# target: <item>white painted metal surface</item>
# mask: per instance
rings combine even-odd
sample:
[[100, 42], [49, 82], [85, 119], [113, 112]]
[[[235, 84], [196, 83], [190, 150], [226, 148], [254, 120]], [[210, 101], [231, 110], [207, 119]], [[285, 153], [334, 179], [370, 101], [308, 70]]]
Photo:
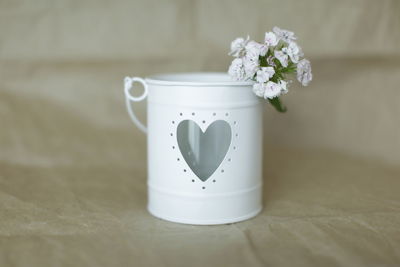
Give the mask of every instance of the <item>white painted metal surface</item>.
[[[151, 76], [145, 79], [125, 77], [125, 91], [127, 108], [133, 122], [142, 130], [148, 134], [148, 211], [155, 216], [167, 220], [182, 223], [207, 225], [231, 223], [254, 217], [262, 208], [262, 110], [260, 100], [252, 93], [251, 82], [233, 82], [226, 73], [184, 73]], [[140, 101], [148, 97], [147, 114], [147, 129], [137, 118], [131, 108], [130, 101]], [[134, 97], [129, 93], [134, 82], [140, 82], [144, 87], [142, 96]]]

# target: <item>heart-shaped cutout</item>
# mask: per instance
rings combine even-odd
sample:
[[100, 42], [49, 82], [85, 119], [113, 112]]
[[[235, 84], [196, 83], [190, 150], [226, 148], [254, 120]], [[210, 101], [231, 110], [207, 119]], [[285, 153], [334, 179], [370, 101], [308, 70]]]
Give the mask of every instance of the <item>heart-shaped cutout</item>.
[[197, 123], [191, 120], [182, 120], [177, 127], [177, 140], [180, 151], [183, 157], [190, 168], [197, 177], [204, 182], [214, 173], [223, 161], [231, 143], [231, 127], [226, 121], [220, 120], [215, 121], [208, 126], [204, 133]]

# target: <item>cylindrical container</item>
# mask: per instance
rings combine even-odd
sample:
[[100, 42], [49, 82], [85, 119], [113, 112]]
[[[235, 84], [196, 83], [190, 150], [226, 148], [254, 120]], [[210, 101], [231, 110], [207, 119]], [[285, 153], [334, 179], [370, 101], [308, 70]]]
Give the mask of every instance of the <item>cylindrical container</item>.
[[[252, 92], [252, 83], [232, 81], [228, 75], [223, 73], [183, 73], [151, 76], [145, 79], [125, 77], [125, 90], [127, 109], [134, 123], [148, 135], [148, 209], [151, 214], [165, 220], [182, 223], [207, 225], [231, 223], [248, 219], [258, 214], [262, 208], [262, 109], [260, 100]], [[131, 108], [130, 101], [140, 101], [148, 97], [147, 114], [147, 129], [137, 118]], [[131, 96], [130, 91], [134, 82], [142, 83], [145, 92], [139, 97]]]

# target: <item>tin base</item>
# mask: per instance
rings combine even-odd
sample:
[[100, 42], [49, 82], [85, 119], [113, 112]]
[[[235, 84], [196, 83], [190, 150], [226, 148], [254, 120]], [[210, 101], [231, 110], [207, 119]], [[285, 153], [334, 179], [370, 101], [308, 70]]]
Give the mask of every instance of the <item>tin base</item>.
[[153, 216], [169, 221], [186, 224], [199, 225], [210, 225], [227, 224], [241, 221], [249, 219], [257, 215], [262, 209], [262, 190], [261, 186], [237, 192], [220, 194], [198, 195], [181, 194], [168, 192], [149, 186], [149, 190], [148, 195], [149, 199], [148, 210]]

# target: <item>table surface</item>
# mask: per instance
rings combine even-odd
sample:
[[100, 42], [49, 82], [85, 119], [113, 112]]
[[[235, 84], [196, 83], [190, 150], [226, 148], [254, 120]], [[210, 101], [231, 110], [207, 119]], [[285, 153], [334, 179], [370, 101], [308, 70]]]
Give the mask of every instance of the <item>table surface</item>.
[[[177, 224], [154, 218], [146, 210], [146, 173], [145, 138], [131, 128], [127, 130], [116, 130], [100, 127], [86, 122], [78, 116], [72, 116], [45, 106], [47, 117], [25, 116], [26, 120], [8, 120], [9, 130], [19, 128], [19, 134], [15, 133], [23, 152], [36, 151], [38, 156], [28, 160], [23, 157], [15, 158], [11, 152], [0, 160], [0, 219], [0, 266], [136, 266], [287, 266], [293, 264], [299, 266], [395, 266], [400, 264], [400, 170], [392, 166], [327, 150], [310, 150], [267, 146], [265, 150], [264, 183], [264, 208], [260, 215], [250, 220], [234, 224], [215, 226], [196, 226]], [[0, 104], [11, 109], [20, 100], [11, 97]], [[33, 129], [28, 133], [21, 131], [31, 125], [30, 118], [42, 129], [36, 133]], [[26, 108], [27, 113], [43, 108], [39, 100]]]

